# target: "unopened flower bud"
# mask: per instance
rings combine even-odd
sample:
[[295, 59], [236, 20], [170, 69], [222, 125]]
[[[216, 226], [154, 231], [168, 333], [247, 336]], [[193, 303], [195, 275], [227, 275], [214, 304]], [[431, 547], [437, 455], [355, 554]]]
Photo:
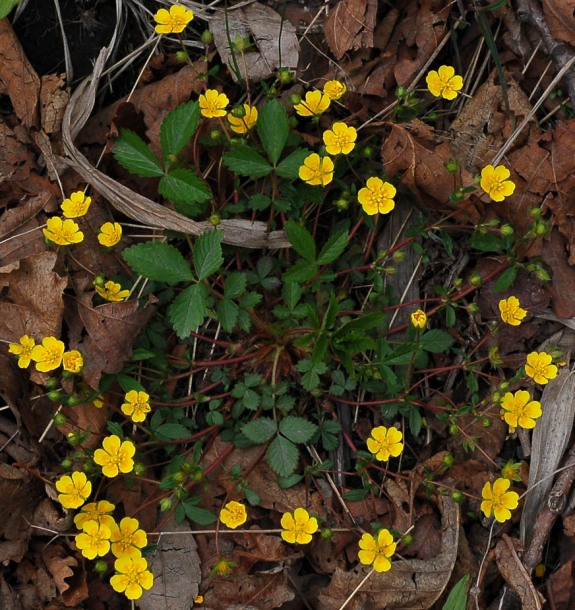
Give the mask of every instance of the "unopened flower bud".
[[444, 164], [445, 170], [451, 174], [456, 174], [459, 170], [459, 164], [457, 160], [452, 158], [451, 158]]
[[283, 67], [278, 70], [277, 78], [283, 85], [287, 85], [293, 82], [294, 75], [287, 67]]
[[463, 501], [464, 497], [462, 492], [458, 490], [453, 490], [451, 493], [451, 498], [455, 503], [459, 504]]
[[212, 44], [214, 40], [214, 36], [210, 30], [204, 30], [201, 35], [201, 41], [204, 45], [208, 45]]
[[178, 50], [175, 55], [176, 59], [179, 63], [184, 63], [188, 61], [189, 57], [188, 53], [187, 52], [183, 50]]
[[500, 231], [502, 236], [510, 236], [514, 234], [514, 230], [512, 226], [510, 224], [506, 223], [501, 226]]
[[477, 272], [473, 272], [471, 275], [470, 280], [469, 280], [471, 285], [477, 287], [481, 286], [483, 281], [481, 275]]

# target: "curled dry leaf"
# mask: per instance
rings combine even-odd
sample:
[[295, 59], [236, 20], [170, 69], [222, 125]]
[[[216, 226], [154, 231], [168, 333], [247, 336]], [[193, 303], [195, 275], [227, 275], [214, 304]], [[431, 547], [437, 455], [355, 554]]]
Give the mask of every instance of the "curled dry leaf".
[[42, 558], [48, 570], [52, 576], [59, 592], [66, 607], [76, 607], [89, 597], [86, 572], [79, 567], [78, 560], [73, 556], [68, 554], [68, 551], [61, 545], [50, 545], [42, 548]]
[[342, 58], [346, 52], [363, 48], [372, 48], [374, 43], [374, 30], [376, 21], [377, 5], [377, 0], [341, 0], [329, 14], [325, 22], [325, 35], [331, 51], [338, 60]]

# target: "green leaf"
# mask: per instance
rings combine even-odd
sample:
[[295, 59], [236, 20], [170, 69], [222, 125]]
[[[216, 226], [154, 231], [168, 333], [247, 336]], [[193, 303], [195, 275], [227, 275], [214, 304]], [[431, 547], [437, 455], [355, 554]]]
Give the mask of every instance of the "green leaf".
[[190, 502], [187, 501], [183, 503], [185, 514], [187, 518], [200, 525], [209, 525], [217, 521], [218, 517], [216, 516], [210, 511], [206, 509], [192, 505]]
[[202, 203], [212, 198], [212, 194], [210, 190], [206, 185], [195, 173], [190, 170], [184, 169], [174, 169], [167, 175], [162, 178], [158, 185], [158, 191], [163, 197], [177, 204], [185, 205], [197, 203]]
[[287, 236], [295, 251], [308, 261], [316, 261], [316, 245], [313, 237], [309, 231], [305, 227], [301, 226], [295, 222], [290, 220], [286, 223], [284, 228]]
[[328, 264], [336, 260], [344, 251], [347, 245], [349, 235], [347, 231], [339, 231], [330, 237], [321, 250], [316, 262], [320, 265]]
[[294, 486], [301, 481], [304, 477], [304, 475], [295, 473], [287, 477], [278, 477], [277, 481], [278, 485], [281, 489], [287, 489]]
[[164, 172], [159, 161], [143, 140], [134, 132], [130, 130], [122, 128], [120, 134], [113, 147], [112, 151], [117, 162], [130, 171], [142, 177], [156, 177], [163, 176]]
[[207, 295], [205, 287], [200, 284], [194, 284], [189, 286], [178, 295], [168, 309], [168, 316], [171, 323], [178, 336], [182, 339], [187, 338], [192, 330], [194, 330], [200, 326], [208, 314], [207, 305]]
[[150, 241], [132, 246], [124, 250], [122, 254], [125, 260], [136, 273], [150, 279], [174, 284], [183, 281], [194, 281], [194, 276], [192, 270], [180, 252], [173, 246], [164, 242]]
[[230, 298], [234, 298], [238, 297], [243, 294], [247, 286], [247, 277], [245, 273], [237, 272], [233, 272], [228, 275], [225, 281], [224, 288], [224, 293], [225, 297]]
[[244, 435], [254, 444], [263, 444], [270, 440], [277, 432], [277, 424], [272, 418], [260, 417], [243, 425], [241, 429]]
[[264, 177], [270, 173], [273, 169], [269, 162], [261, 155], [253, 149], [247, 146], [238, 146], [225, 153], [223, 157], [224, 163], [228, 169], [237, 174], [249, 177], [253, 179]]
[[287, 306], [290, 310], [294, 309], [298, 303], [302, 295], [302, 290], [301, 285], [293, 281], [285, 281], [282, 291], [282, 296]]
[[117, 381], [120, 385], [123, 391], [126, 393], [132, 390], [141, 391], [145, 391], [145, 388], [137, 380], [130, 376], [123, 373], [120, 373], [115, 376]]
[[187, 427], [177, 423], [166, 423], [160, 425], [154, 430], [154, 434], [157, 439], [164, 442], [172, 440], [177, 440], [191, 437], [191, 431]]
[[495, 284], [494, 289], [495, 292], [501, 292], [506, 290], [510, 288], [513, 284], [517, 276], [518, 270], [516, 266], [512, 266], [504, 271], [498, 278]]
[[467, 606], [468, 593], [467, 592], [467, 586], [470, 576], [468, 573], [458, 581], [451, 591], [444, 605], [442, 610], [466, 610]]
[[106, 424], [107, 429], [109, 433], [118, 436], [119, 438], [123, 438], [124, 434], [124, 432], [121, 426], [118, 422], [115, 422], [108, 420]]
[[477, 232], [469, 239], [469, 244], [471, 247], [484, 252], [501, 252], [503, 247], [502, 242], [500, 237], [490, 233], [485, 233]]
[[219, 270], [224, 261], [222, 254], [221, 244], [223, 239], [224, 232], [221, 230], [211, 230], [201, 235], [195, 242], [193, 256], [194, 266], [199, 280], [202, 280]]
[[293, 474], [297, 467], [299, 457], [299, 453], [297, 447], [293, 443], [283, 436], [277, 436], [270, 444], [266, 453], [268, 463], [272, 469], [281, 477], [288, 477]]
[[6, 17], [21, 0], [0, 0], [0, 20]]
[[290, 180], [297, 179], [299, 175], [299, 169], [305, 159], [311, 152], [307, 149], [298, 148], [279, 163], [275, 169], [275, 173], [278, 177]]
[[288, 118], [286, 110], [282, 104], [276, 100], [271, 100], [263, 106], [259, 113], [257, 123], [257, 129], [262, 145], [268, 156], [271, 162], [275, 165], [279, 159], [285, 145], [289, 132]]
[[329, 451], [335, 450], [339, 444], [339, 437], [338, 437], [341, 427], [338, 422], [331, 420], [325, 420], [320, 426], [320, 438], [324, 450]]
[[296, 365], [296, 369], [304, 374], [301, 379], [302, 384], [304, 388], [309, 391], [315, 389], [319, 384], [319, 375], [325, 373], [327, 370], [327, 365], [322, 362], [314, 362], [309, 359], [300, 360]]
[[199, 103], [196, 101], [191, 101], [177, 107], [166, 115], [161, 125], [160, 132], [160, 141], [165, 165], [169, 166], [169, 157], [173, 155], [177, 155], [182, 149], [191, 139], [197, 128], [199, 119]]
[[363, 500], [369, 493], [369, 489], [357, 489], [349, 491], [343, 494], [342, 497], [345, 501], [355, 502]]
[[237, 323], [239, 312], [239, 307], [235, 302], [228, 298], [223, 298], [217, 306], [217, 317], [223, 329], [228, 332], [231, 332]]
[[439, 329], [433, 329], [423, 334], [419, 340], [419, 347], [431, 353], [441, 353], [447, 351], [454, 342], [454, 338], [447, 332]]
[[317, 265], [312, 261], [300, 260], [289, 268], [283, 275], [284, 281], [289, 282], [303, 283], [316, 275], [319, 269]]
[[291, 416], [287, 416], [279, 423], [279, 431], [282, 434], [294, 443], [305, 443], [309, 441], [317, 431], [318, 427], [317, 425], [301, 417]]
[[412, 407], [409, 414], [409, 425], [410, 431], [413, 436], [418, 436], [421, 430], [422, 424], [422, 418], [418, 408], [416, 407]]

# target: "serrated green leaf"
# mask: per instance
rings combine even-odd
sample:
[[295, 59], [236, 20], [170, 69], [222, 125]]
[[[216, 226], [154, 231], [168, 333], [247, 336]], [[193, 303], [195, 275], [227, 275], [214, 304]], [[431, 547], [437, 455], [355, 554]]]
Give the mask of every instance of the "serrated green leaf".
[[471, 247], [483, 252], [501, 252], [503, 248], [503, 245], [501, 237], [490, 233], [485, 233], [477, 232], [469, 239], [469, 244]]
[[270, 440], [277, 432], [277, 424], [272, 418], [260, 417], [243, 425], [241, 429], [243, 434], [254, 444], [263, 444]]
[[264, 296], [255, 292], [247, 292], [241, 299], [239, 303], [240, 307], [244, 308], [250, 308], [255, 306], [261, 302]]
[[247, 146], [237, 146], [223, 155], [224, 165], [234, 173], [254, 179], [263, 177], [272, 172], [273, 168], [267, 160], [255, 150]]
[[217, 317], [223, 329], [228, 332], [231, 332], [237, 323], [239, 312], [239, 307], [235, 302], [228, 298], [223, 298], [217, 306]]
[[278, 100], [271, 100], [264, 105], [259, 112], [257, 123], [257, 129], [262, 145], [268, 156], [271, 162], [275, 165], [279, 159], [285, 145], [289, 132], [289, 127], [287, 113], [283, 105]]
[[282, 296], [287, 306], [290, 310], [294, 309], [298, 303], [301, 297], [302, 293], [302, 289], [300, 285], [294, 281], [286, 281], [282, 290]]
[[223, 239], [224, 232], [221, 230], [211, 230], [201, 235], [195, 242], [193, 256], [194, 266], [199, 280], [202, 280], [219, 270], [224, 261], [222, 254], [221, 244]]
[[504, 271], [498, 278], [494, 286], [494, 292], [501, 292], [506, 290], [510, 288], [513, 284], [517, 276], [518, 270], [516, 266], [512, 266]]
[[191, 431], [186, 427], [181, 424], [175, 423], [166, 423], [160, 425], [154, 430], [154, 434], [158, 440], [162, 441], [177, 440], [191, 437]]
[[218, 517], [208, 510], [200, 507], [195, 506], [188, 502], [183, 502], [186, 517], [196, 523], [200, 525], [209, 525], [217, 521]]
[[172, 303], [168, 310], [168, 316], [171, 323], [178, 336], [183, 339], [189, 336], [191, 331], [196, 329], [201, 325], [208, 314], [207, 305], [207, 295], [205, 287], [200, 284], [193, 284], [181, 292]]
[[387, 315], [383, 312], [370, 312], [372, 313], [363, 314], [354, 319], [347, 322], [334, 332], [334, 338], [340, 338], [354, 331], [369, 330], [367, 329], [378, 327], [385, 319]]
[[233, 272], [228, 275], [225, 281], [224, 286], [224, 293], [225, 297], [230, 298], [234, 298], [238, 297], [243, 294], [246, 289], [247, 285], [247, 278], [245, 273], [239, 272]]
[[123, 438], [124, 434], [123, 430], [121, 426], [118, 422], [115, 422], [108, 420], [106, 424], [107, 429], [110, 433], [110, 434], [118, 436], [119, 438]]
[[208, 187], [195, 173], [190, 170], [184, 169], [174, 169], [167, 175], [162, 177], [158, 185], [158, 190], [161, 195], [174, 203], [186, 206], [190, 204], [203, 203], [212, 198], [212, 193]]
[[419, 343], [419, 347], [431, 353], [441, 353], [448, 350], [454, 344], [454, 339], [448, 332], [438, 329], [433, 329], [420, 336]]
[[275, 173], [278, 177], [290, 180], [298, 178], [299, 174], [299, 169], [305, 159], [311, 152], [307, 149], [298, 148], [279, 163], [275, 169]]
[[173, 284], [184, 281], [191, 281], [195, 280], [192, 270], [180, 252], [173, 246], [164, 242], [154, 242], [150, 241], [132, 246], [124, 250], [122, 254], [126, 261], [134, 271], [146, 278]]
[[177, 107], [166, 115], [161, 125], [160, 132], [160, 140], [164, 161], [167, 167], [169, 167], [169, 157], [173, 155], [177, 155], [182, 149], [191, 139], [197, 128], [199, 119], [199, 103], [196, 101], [191, 101]]
[[343, 494], [342, 497], [345, 501], [355, 502], [363, 500], [369, 493], [369, 489], [355, 489], [357, 490], [352, 490]]
[[305, 443], [309, 441], [317, 431], [318, 427], [317, 425], [301, 417], [293, 416], [287, 416], [281, 420], [279, 427], [279, 431], [292, 442], [298, 444]]
[[283, 436], [277, 436], [270, 444], [266, 453], [266, 457], [269, 465], [280, 477], [288, 477], [293, 474], [297, 467], [299, 457], [299, 453], [297, 447], [293, 443]]
[[319, 269], [317, 265], [314, 262], [305, 260], [300, 260], [288, 269], [283, 276], [284, 281], [296, 282], [297, 283], [302, 283], [314, 277], [318, 273]]
[[316, 245], [313, 237], [309, 231], [305, 227], [301, 226], [295, 222], [290, 220], [286, 223], [284, 228], [287, 236], [295, 251], [308, 261], [315, 262], [316, 258]]
[[281, 489], [288, 489], [299, 483], [304, 477], [303, 475], [295, 473], [287, 477], [278, 477], [277, 481], [278, 485]]
[[115, 377], [117, 382], [119, 383], [123, 391], [126, 393], [132, 390], [141, 391], [145, 391], [145, 388], [137, 380], [130, 376], [123, 373], [118, 373]]
[[470, 576], [468, 573], [458, 581], [451, 591], [444, 605], [442, 610], [466, 610], [468, 597], [467, 586]]
[[122, 128], [120, 134], [113, 147], [112, 151], [114, 156], [118, 163], [130, 171], [142, 177], [159, 177], [164, 175], [164, 171], [159, 161], [143, 140], [134, 132], [130, 130]]
[[317, 259], [317, 263], [320, 265], [328, 264], [340, 257], [347, 245], [349, 235], [347, 231], [339, 231], [330, 237], [321, 250]]

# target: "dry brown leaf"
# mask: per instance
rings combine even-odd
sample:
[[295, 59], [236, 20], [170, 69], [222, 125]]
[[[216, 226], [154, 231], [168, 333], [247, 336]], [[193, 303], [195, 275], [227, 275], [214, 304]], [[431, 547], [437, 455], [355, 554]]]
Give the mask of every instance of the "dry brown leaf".
[[[299, 44], [294, 26], [288, 21], [282, 19], [279, 13], [268, 6], [256, 2], [236, 8], [217, 9], [208, 23], [214, 38], [214, 43], [222, 60], [226, 63], [235, 82], [247, 81], [258, 82], [276, 74], [277, 68], [286, 67], [293, 70], [298, 66], [299, 52]], [[230, 40], [233, 44], [237, 37], [253, 39], [254, 47], [243, 53], [230, 50]]]
[[543, 242], [542, 257], [548, 268], [552, 270], [550, 291], [552, 298], [552, 309], [554, 314], [559, 318], [571, 318], [575, 316], [575, 268], [570, 265], [566, 258], [566, 247], [565, 240], [556, 228], [554, 228], [547, 239]]
[[575, 0], [545, 0], [542, 4], [543, 11], [547, 25], [553, 39], [562, 41], [574, 45], [575, 43]]
[[552, 573], [547, 584], [549, 596], [553, 601], [554, 610], [572, 610], [575, 606], [575, 561], [570, 559], [556, 571]]
[[60, 132], [63, 117], [65, 109], [70, 97], [70, 93], [65, 84], [65, 74], [51, 74], [43, 76], [41, 80], [40, 101], [41, 126], [46, 134], [52, 134]]
[[340, 0], [330, 12], [325, 22], [325, 34], [327, 42], [336, 59], [341, 59], [347, 51], [365, 48], [372, 49], [374, 42], [374, 30], [376, 21], [377, 5], [377, 0]]
[[88, 598], [89, 594], [86, 579], [86, 573], [80, 566], [77, 559], [73, 556], [61, 545], [54, 544], [44, 547], [41, 552], [44, 562], [47, 568], [50, 573], [66, 607], [76, 607]]

